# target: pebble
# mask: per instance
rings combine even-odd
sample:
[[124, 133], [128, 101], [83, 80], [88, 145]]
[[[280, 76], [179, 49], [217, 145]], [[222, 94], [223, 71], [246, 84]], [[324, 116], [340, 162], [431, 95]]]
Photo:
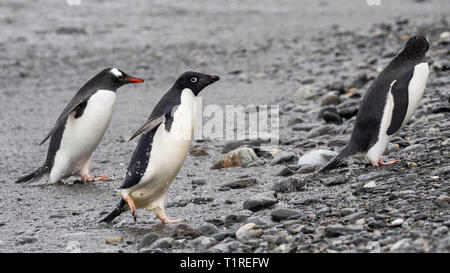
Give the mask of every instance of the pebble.
[[226, 143], [221, 152], [224, 154], [228, 153], [243, 146], [250, 146], [248, 147], [260, 146], [261, 142], [261, 140], [241, 140], [237, 141], [234, 141]]
[[165, 249], [173, 247], [176, 243], [176, 242], [173, 238], [169, 237], [164, 237], [162, 238], [161, 238], [152, 243], [150, 247], [151, 249], [162, 248], [160, 249]]
[[182, 223], [177, 225], [172, 234], [172, 237], [176, 239], [181, 238], [195, 238], [200, 236], [201, 235], [200, 231], [197, 230], [191, 226], [185, 223]]
[[198, 226], [198, 230], [202, 235], [206, 236], [210, 236], [217, 233], [219, 231], [217, 227], [214, 225], [210, 223], [204, 223], [204, 224], [199, 227]]
[[254, 178], [244, 178], [228, 183], [224, 184], [220, 187], [228, 187], [232, 189], [237, 189], [244, 188], [255, 185], [257, 182], [258, 181]]
[[235, 167], [243, 167], [243, 168], [247, 167], [252, 163], [258, 161], [259, 159], [255, 152], [252, 148], [246, 147], [242, 147], [231, 151], [225, 155], [212, 166], [211, 169], [215, 169]]
[[257, 194], [252, 197], [244, 202], [243, 204], [243, 208], [246, 209], [253, 211], [257, 211], [271, 206], [277, 203], [278, 203], [278, 199], [275, 196], [276, 193], [273, 191], [268, 191], [270, 192], [265, 192]]
[[316, 94], [316, 91], [314, 87], [310, 85], [304, 85], [300, 87], [299, 87], [295, 93], [294, 92], [293, 98], [298, 101], [302, 101], [311, 97]]
[[439, 196], [436, 200], [436, 202], [439, 206], [444, 207], [448, 206], [450, 203], [450, 197], [446, 195], [443, 195]]
[[112, 237], [110, 238], [106, 238], [105, 241], [106, 244], [115, 244], [123, 242], [123, 237]]
[[400, 218], [399, 218], [395, 219], [395, 220], [391, 222], [390, 226], [393, 227], [397, 227], [401, 226], [404, 222], [404, 220]]
[[300, 216], [302, 215], [301, 211], [297, 210], [281, 208], [277, 209], [272, 210], [271, 215], [272, 219], [279, 222], [279, 221], [283, 221], [288, 219], [289, 218], [293, 217]]
[[308, 137], [313, 138], [320, 136], [327, 135], [331, 135], [335, 134], [336, 131], [334, 127], [329, 125], [324, 125], [313, 129], [309, 131], [308, 136]]
[[142, 238], [142, 239], [139, 244], [138, 249], [138, 250], [141, 249], [151, 246], [154, 242], [160, 238], [160, 236], [158, 233], [152, 232], [147, 234]]
[[361, 232], [363, 230], [363, 226], [359, 225], [346, 225], [346, 226], [339, 224], [334, 224], [326, 226], [325, 231], [327, 236], [330, 237], [335, 237], [340, 236], [345, 234], [349, 234]]
[[297, 159], [297, 155], [294, 152], [282, 151], [278, 153], [277, 153], [271, 162], [271, 164], [272, 166], [278, 164], [286, 163], [291, 162]]
[[283, 193], [300, 191], [304, 190], [305, 185], [305, 181], [297, 178], [288, 178], [281, 181], [276, 181], [272, 187], [272, 191], [273, 190], [278, 193], [279, 192]]
[[308, 165], [321, 165], [327, 163], [339, 153], [329, 150], [318, 149], [320, 150], [313, 150], [306, 153], [299, 158], [298, 163], [299, 166]]
[[235, 234], [236, 239], [242, 242], [243, 242], [247, 241], [251, 239], [258, 238], [262, 233], [262, 229], [259, 229], [257, 228], [255, 223], [248, 223], [238, 229]]
[[278, 168], [273, 174], [274, 176], [281, 177], [285, 177], [293, 175], [294, 173], [290, 167], [285, 166]]
[[367, 183], [362, 187], [365, 188], [373, 188], [377, 187], [377, 185], [375, 181], [371, 181]]

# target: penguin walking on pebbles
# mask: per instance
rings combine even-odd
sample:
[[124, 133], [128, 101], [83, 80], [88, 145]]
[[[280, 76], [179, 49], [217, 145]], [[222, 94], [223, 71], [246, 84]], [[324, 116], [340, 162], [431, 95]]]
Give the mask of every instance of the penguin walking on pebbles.
[[379, 75], [374, 81], [365, 95], [360, 105], [349, 143], [345, 147], [334, 159], [319, 172], [324, 172], [337, 167], [342, 160], [352, 155], [359, 153], [366, 153], [366, 156], [373, 166], [396, 163], [401, 160], [396, 160], [386, 163], [383, 162], [382, 157], [385, 149], [393, 136], [406, 125], [417, 108], [423, 95], [429, 74], [429, 66], [425, 55], [429, 48], [429, 41], [424, 35], [415, 35], [407, 40], [405, 46]]
[[94, 178], [89, 175], [89, 168], [91, 161], [92, 154], [100, 142], [104, 135], [111, 119], [116, 96], [116, 90], [123, 85], [131, 83], [142, 83], [143, 80], [129, 75], [116, 68], [106, 68], [88, 81], [81, 88], [70, 101], [57, 120], [53, 128], [39, 145], [41, 145], [50, 137], [50, 142], [45, 163], [34, 172], [18, 179], [15, 183], [20, 183], [35, 180], [41, 178], [44, 174], [49, 174], [51, 184], [73, 175], [80, 175], [83, 181], [108, 180], [106, 175]]
[[185, 72], [178, 78], [173, 86], [159, 101], [152, 112], [148, 121], [132, 136], [130, 140], [142, 134], [130, 162], [124, 182], [120, 188], [116, 190], [122, 199], [114, 210], [101, 221], [110, 222], [126, 210], [130, 210], [136, 222], [136, 208], [144, 208], [153, 211], [160, 220], [165, 223], [181, 222], [183, 219], [170, 220], [164, 211], [165, 201], [169, 188], [183, 164], [188, 152], [193, 134], [196, 109], [196, 96], [207, 86], [219, 80], [219, 76], [192, 72]]

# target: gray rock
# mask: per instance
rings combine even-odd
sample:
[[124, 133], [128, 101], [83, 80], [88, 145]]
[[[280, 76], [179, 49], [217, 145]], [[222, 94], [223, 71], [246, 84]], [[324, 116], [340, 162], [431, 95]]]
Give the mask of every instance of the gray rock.
[[393, 220], [390, 225], [392, 227], [397, 227], [401, 226], [404, 222], [404, 220], [400, 218], [396, 218], [398, 219]]
[[365, 188], [375, 188], [377, 185], [375, 181], [371, 181], [367, 183], [362, 187]]
[[305, 165], [320, 165], [328, 163], [331, 159], [335, 157], [338, 153], [335, 152], [330, 150], [313, 150], [311, 151], [306, 153], [299, 158], [298, 165], [302, 166]]
[[249, 241], [247, 240], [258, 238], [262, 233], [262, 229], [258, 229], [254, 223], [248, 223], [238, 229], [235, 234], [236, 238], [237, 239], [242, 242]]
[[320, 136], [327, 135], [332, 135], [336, 133], [334, 126], [326, 125], [324, 125], [313, 129], [309, 131], [308, 136], [308, 137], [313, 138]]
[[291, 192], [300, 191], [304, 189], [305, 184], [304, 180], [302, 180], [295, 178], [289, 178], [281, 181], [276, 181], [272, 187], [272, 191], [284, 193], [282, 192]]
[[275, 176], [282, 177], [290, 176], [294, 174], [295, 173], [291, 170], [292, 169], [286, 166], [281, 166], [283, 167], [278, 168], [274, 173], [273, 175]]
[[345, 221], [349, 221], [350, 222], [355, 221], [364, 217], [367, 215], [367, 212], [363, 211], [358, 211], [360, 212], [356, 212], [346, 216], [343, 218]]
[[191, 226], [185, 223], [180, 223], [182, 224], [178, 224], [173, 232], [172, 237], [177, 239], [178, 238], [195, 238], [200, 236], [201, 234], [200, 232]]
[[299, 123], [292, 126], [292, 130], [295, 131], [309, 131], [318, 126], [320, 126], [320, 123]]
[[349, 215], [353, 213], [355, 213], [355, 209], [353, 208], [342, 208], [340, 211], [340, 215], [343, 217]]
[[243, 178], [229, 183], [223, 184], [222, 187], [228, 187], [232, 189], [234, 189], [245, 188], [256, 184], [257, 182], [258, 181], [254, 178]]
[[205, 185], [207, 184], [207, 180], [205, 179], [195, 179], [191, 181], [192, 185], [201, 186]]
[[164, 237], [162, 238], [161, 238], [152, 243], [150, 247], [152, 249], [160, 248], [161, 249], [165, 249], [173, 247], [176, 243], [176, 242], [173, 238], [169, 237]]
[[442, 195], [440, 196], [436, 199], [436, 203], [440, 206], [443, 207], [447, 207], [450, 203], [450, 197], [446, 195]]
[[334, 177], [334, 176], [326, 178], [324, 182], [325, 185], [329, 187], [331, 186], [344, 184], [347, 183], [348, 179], [344, 176], [340, 175], [342, 176], [338, 176]]
[[325, 230], [327, 236], [330, 237], [335, 237], [347, 234], [358, 233], [362, 231], [363, 230], [363, 226], [357, 225], [346, 225], [346, 226], [339, 224], [331, 224], [333, 225], [328, 225]]
[[302, 215], [302, 213], [300, 211], [291, 209], [280, 208], [278, 209], [272, 210], [271, 215], [272, 219], [276, 221], [283, 221], [288, 219], [288, 218]]
[[243, 167], [243, 168], [247, 167], [251, 164], [259, 160], [259, 159], [255, 152], [252, 148], [246, 147], [241, 147], [231, 151], [222, 157], [221, 159], [214, 163], [211, 169], [215, 169], [235, 167]]
[[405, 153], [421, 151], [425, 150], [426, 146], [423, 144], [413, 144], [415, 145], [411, 145], [407, 147], [402, 150], [401, 149], [401, 153]]
[[226, 143], [222, 150], [222, 153], [225, 154], [242, 146], [251, 146], [249, 147], [256, 146], [260, 146], [261, 142], [261, 140], [240, 140], [238, 141], [234, 141]]
[[334, 105], [335, 105], [339, 104], [340, 100], [339, 99], [339, 92], [333, 91], [329, 91], [331, 92], [326, 93], [322, 99], [321, 104], [321, 106]]
[[253, 211], [257, 211], [271, 206], [277, 203], [278, 203], [278, 199], [275, 196], [276, 193], [273, 191], [268, 191], [270, 192], [266, 192], [258, 194], [245, 201], [243, 204], [243, 208], [246, 209]]
[[246, 219], [250, 217], [252, 213], [252, 211], [247, 210], [243, 210], [236, 214], [232, 214], [225, 217], [224, 222], [224, 223], [226, 226], [230, 226], [236, 223], [240, 223], [246, 221]]
[[160, 235], [156, 233], [152, 232], [147, 234], [146, 234], [140, 242], [138, 248], [138, 249], [142, 249], [150, 246], [157, 240], [160, 238]]
[[230, 237], [234, 237], [235, 235], [235, 233], [230, 231], [225, 231], [227, 232], [219, 232], [211, 236], [218, 241], [221, 241], [225, 239]]
[[396, 252], [407, 251], [411, 249], [412, 248], [412, 244], [411, 239], [407, 238], [406, 238], [398, 241], [390, 247], [390, 251], [392, 252]]
[[189, 242], [189, 245], [193, 246], [197, 249], [200, 250], [204, 250], [209, 248], [217, 243], [217, 241], [215, 238], [209, 237], [201, 236]]
[[279, 151], [281, 152], [277, 153], [271, 162], [271, 165], [281, 164], [282, 163], [291, 162], [297, 159], [297, 157], [295, 153], [288, 151]]
[[299, 87], [299, 89], [294, 93], [293, 98], [298, 101], [302, 101], [311, 97], [316, 94], [316, 88], [310, 85], [302, 85], [304, 86]]
[[198, 230], [202, 235], [206, 236], [210, 236], [218, 232], [219, 231], [217, 227], [214, 225], [210, 223], [206, 223], [197, 228], [199, 229]]

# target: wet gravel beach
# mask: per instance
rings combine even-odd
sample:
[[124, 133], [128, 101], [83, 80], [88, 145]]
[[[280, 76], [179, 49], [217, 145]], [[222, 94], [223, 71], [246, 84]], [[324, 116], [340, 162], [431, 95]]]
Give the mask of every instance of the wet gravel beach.
[[[0, 252], [354, 252], [450, 252], [450, 71], [446, 70], [450, 63], [450, 1], [381, 1], [382, 6], [369, 6], [366, 1], [296, 1], [292, 0], [206, 1], [137, 1], [133, 8], [125, 8], [122, 1], [81, 1], [81, 6], [69, 6], [63, 1], [40, 0], [0, 3], [0, 78], [1, 84], [0, 131]], [[169, 217], [186, 219], [185, 223], [162, 225], [152, 212], [138, 210], [137, 222], [128, 211], [109, 224], [98, 222], [117, 205], [119, 196], [113, 191], [122, 184], [136, 141], [127, 142], [129, 137], [148, 117], [155, 104], [180, 74], [188, 69], [220, 75], [222, 80], [202, 91], [203, 105], [280, 105], [280, 144], [276, 150], [267, 150], [257, 142], [244, 142], [259, 157], [244, 168], [210, 168], [228, 152], [241, 144], [223, 140], [205, 139], [193, 141], [191, 152], [169, 191], [166, 211]], [[430, 77], [420, 106], [407, 126], [394, 137], [386, 150], [385, 160], [401, 159], [400, 163], [374, 168], [360, 156], [349, 158], [341, 168], [325, 174], [314, 174], [320, 166], [307, 166], [313, 161], [326, 161], [342, 148], [349, 139], [360, 100], [372, 81], [403, 46], [406, 39], [414, 33], [425, 33], [431, 41], [429, 54], [434, 60], [430, 66]], [[114, 114], [108, 131], [94, 154], [91, 175], [109, 174], [111, 181], [83, 183], [72, 177], [57, 185], [45, 185], [46, 179], [28, 184], [14, 184], [17, 178], [32, 171], [44, 162], [48, 144], [38, 145], [74, 93], [88, 79], [103, 68], [113, 66], [145, 79], [145, 84], [124, 87], [118, 90]]]

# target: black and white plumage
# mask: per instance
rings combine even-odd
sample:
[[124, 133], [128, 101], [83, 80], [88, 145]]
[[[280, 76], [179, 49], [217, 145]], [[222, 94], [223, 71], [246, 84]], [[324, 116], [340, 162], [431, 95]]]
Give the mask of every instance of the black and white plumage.
[[[144, 80], [127, 75], [127, 74], [116, 68], [106, 68], [88, 81], [81, 88], [70, 101], [58, 118], [53, 128], [46, 136], [40, 144], [42, 144], [50, 137], [50, 142], [45, 163], [34, 172], [26, 176], [20, 178], [15, 182], [20, 183], [41, 178], [45, 174], [50, 174], [50, 183], [54, 183], [73, 175], [78, 174], [85, 180], [94, 180], [89, 174], [89, 168], [92, 154], [100, 142], [104, 135], [111, 119], [116, 96], [116, 90], [123, 85], [130, 83], [140, 83]], [[105, 176], [99, 179], [108, 178]]]
[[167, 217], [164, 211], [164, 206], [168, 190], [183, 164], [188, 152], [193, 134], [196, 109], [195, 98], [205, 87], [219, 80], [218, 76], [192, 72], [185, 72], [178, 78], [173, 86], [159, 101], [152, 112], [148, 121], [134, 134], [130, 140], [142, 133], [138, 144], [131, 159], [123, 185], [117, 191], [122, 198], [116, 208], [102, 221], [109, 222], [126, 210], [131, 210], [136, 221], [136, 208], [146, 208], [154, 212], [165, 223], [181, 221], [181, 219], [171, 220]]
[[424, 35], [416, 35], [408, 39], [403, 49], [388, 65], [379, 75], [374, 81], [365, 95], [360, 105], [350, 140], [344, 149], [327, 165], [319, 172], [324, 172], [332, 169], [338, 166], [341, 161], [347, 157], [359, 153], [365, 153], [372, 165], [385, 164], [382, 159], [382, 156], [386, 147], [394, 134], [395, 134], [405, 126], [419, 105], [424, 92], [429, 73], [429, 66], [425, 55], [429, 48], [429, 41]]

